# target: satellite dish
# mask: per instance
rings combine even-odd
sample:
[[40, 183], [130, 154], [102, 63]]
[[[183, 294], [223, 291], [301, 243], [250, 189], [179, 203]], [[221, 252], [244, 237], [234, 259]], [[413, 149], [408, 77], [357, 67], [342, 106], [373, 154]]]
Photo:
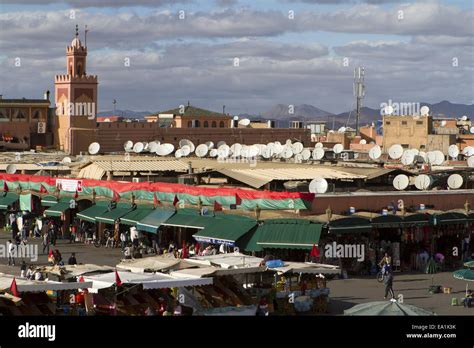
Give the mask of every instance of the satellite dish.
[[422, 116], [426, 116], [428, 115], [430, 110], [428, 106], [424, 106], [420, 108], [420, 112]]
[[302, 159], [302, 155], [300, 154], [295, 154], [295, 155], [294, 159], [295, 163], [301, 163], [303, 158]]
[[226, 144], [226, 142], [224, 141], [220, 141], [218, 142], [216, 147], [219, 148], [221, 146]]
[[195, 153], [197, 157], [205, 157], [207, 154], [209, 150], [207, 145], [205, 144], [201, 144], [197, 146], [195, 150]]
[[322, 148], [319, 147], [314, 149], [312, 156], [314, 160], [320, 160], [324, 157], [325, 153], [325, 150]]
[[188, 156], [191, 152], [191, 147], [189, 145], [185, 145], [180, 149], [183, 157], [184, 157]]
[[364, 139], [362, 139], [360, 142], [361, 145], [364, 145], [368, 142]]
[[211, 141], [209, 141], [205, 143], [207, 146], [209, 150], [214, 148], [214, 143]]
[[17, 168], [15, 164], [9, 164], [6, 168], [6, 173], [9, 174], [15, 174], [17, 170]]
[[245, 118], [243, 119], [242, 119], [237, 123], [241, 126], [242, 126], [246, 127], [250, 125], [251, 121], [249, 119]]
[[287, 139], [285, 143], [287, 145], [291, 145], [292, 144], [292, 140], [291, 139]]
[[88, 150], [89, 154], [94, 155], [98, 153], [99, 153], [100, 148], [100, 144], [98, 142], [94, 142], [89, 145]]
[[328, 183], [325, 178], [320, 177], [318, 177], [314, 179], [309, 183], [309, 192], [314, 193], [326, 193], [328, 188]]
[[243, 145], [240, 151], [240, 156], [244, 158], [249, 158], [250, 156], [250, 148], [248, 146], [244, 145]]
[[303, 144], [300, 142], [294, 142], [296, 143], [292, 144], [292, 151], [296, 154], [298, 154], [302, 152], [304, 148]]
[[166, 143], [158, 145], [156, 152], [159, 156], [167, 156], [171, 154], [174, 150], [174, 145], [169, 143]]
[[440, 127], [445, 127], [447, 123], [446, 120], [442, 120], [440, 125], [442, 126]]
[[394, 110], [394, 108], [390, 105], [386, 105], [383, 109], [384, 116], [385, 115], [392, 115], [392, 114]]
[[340, 127], [338, 130], [339, 133], [345, 133], [346, 131], [346, 127]]
[[285, 147], [285, 148], [282, 153], [282, 157], [286, 159], [288, 159], [292, 157], [293, 156], [293, 152], [291, 147], [289, 146]]
[[462, 121], [467, 121], [468, 119], [467, 115], [463, 115], [461, 118]]
[[155, 153], [157, 148], [159, 144], [159, 143], [155, 142], [157, 141], [153, 141], [148, 143], [148, 151], [152, 153]]
[[241, 156], [242, 145], [239, 143], [235, 143], [231, 145], [230, 150], [230, 151], [234, 157], [238, 157]]
[[68, 164], [72, 163], [72, 161], [70, 157], [65, 157], [62, 159], [62, 163], [64, 164]]
[[474, 155], [474, 147], [468, 146], [463, 149], [462, 154], [466, 156], [466, 157], [470, 157]]
[[323, 148], [323, 146], [324, 148], [323, 143], [319, 142], [315, 144], [315, 148]]
[[217, 157], [218, 153], [218, 150], [216, 149], [211, 149], [209, 154], [211, 158], [212, 157]]
[[426, 162], [430, 164], [434, 164], [434, 163], [436, 160], [436, 155], [434, 151], [428, 151], [426, 154]]
[[185, 146], [189, 146], [190, 150], [190, 153], [194, 152], [195, 148], [195, 147], [194, 143], [190, 140], [186, 139], [182, 139], [179, 141], [179, 145], [181, 149], [182, 148]]
[[416, 156], [418, 156], [420, 152], [418, 149], [413, 148], [408, 151], [410, 151]]
[[268, 159], [272, 157], [273, 156], [273, 152], [272, 148], [267, 146], [262, 152], [261, 154], [263, 158]]
[[301, 153], [302, 159], [305, 161], [309, 160], [311, 156], [311, 151], [308, 149], [304, 149]]
[[283, 151], [284, 150], [283, 146], [279, 143], [275, 143], [274, 148], [274, 152], [276, 155], [280, 155]]
[[442, 151], [436, 150], [438, 151], [434, 151], [434, 156], [435, 156], [433, 164], [436, 165], [441, 165], [445, 160], [445, 156]]
[[403, 164], [407, 166], [412, 165], [415, 159], [415, 155], [410, 151], [405, 151], [402, 156], [401, 159], [402, 164]]
[[344, 149], [343, 145], [341, 144], [337, 144], [335, 145], [334, 145], [333, 149], [334, 153], [338, 154], [342, 152]]
[[449, 188], [454, 189], [460, 189], [463, 183], [463, 179], [461, 175], [457, 174], [453, 174], [449, 176], [447, 182]]
[[390, 147], [388, 152], [391, 159], [399, 159], [403, 154], [403, 147], [399, 144], [395, 144]]
[[448, 147], [448, 153], [450, 157], [454, 159], [458, 157], [459, 153], [459, 149], [458, 146], [453, 144]]
[[218, 156], [221, 157], [228, 157], [230, 154], [230, 148], [227, 144], [223, 143], [225, 144], [219, 145], [217, 151], [218, 149]]
[[136, 153], [141, 153], [144, 149], [145, 146], [144, 145], [142, 142], [139, 142], [135, 143], [133, 147], [133, 151]]
[[373, 147], [369, 150], [369, 157], [373, 160], [375, 160], [381, 157], [382, 151], [380, 146], [377, 145]]
[[474, 134], [474, 126], [470, 127], [470, 133], [473, 134]]
[[398, 190], [404, 190], [408, 187], [409, 183], [409, 179], [407, 175], [403, 174], [398, 174], [393, 180], [393, 187]]
[[129, 140], [124, 143], [124, 150], [128, 152], [132, 151], [133, 147], [133, 142]]
[[175, 157], [178, 159], [182, 157], [183, 157], [184, 154], [183, 153], [182, 149], [179, 149], [175, 151]]
[[235, 115], [234, 117], [233, 115], [233, 120], [235, 121], [239, 120], [239, 116]]
[[257, 157], [259, 155], [260, 151], [259, 147], [255, 145], [253, 145], [248, 147], [249, 149], [248, 151], [249, 157]]
[[472, 156], [468, 158], [467, 161], [467, 165], [472, 168], [474, 168], [474, 156]]
[[432, 183], [431, 177], [425, 174], [420, 174], [422, 175], [418, 175], [415, 179], [415, 187], [420, 190], [428, 190]]

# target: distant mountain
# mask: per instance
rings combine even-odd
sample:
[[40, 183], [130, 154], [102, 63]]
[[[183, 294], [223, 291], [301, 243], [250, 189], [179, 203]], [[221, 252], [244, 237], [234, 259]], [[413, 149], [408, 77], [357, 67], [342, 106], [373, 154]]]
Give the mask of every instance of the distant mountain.
[[152, 114], [151, 112], [147, 111], [142, 111], [124, 110], [120, 110], [119, 109], [115, 110], [115, 112], [112, 110], [108, 111], [104, 111], [98, 112], [97, 116], [121, 116], [125, 118], [139, 119], [143, 119], [145, 117], [144, 116]]

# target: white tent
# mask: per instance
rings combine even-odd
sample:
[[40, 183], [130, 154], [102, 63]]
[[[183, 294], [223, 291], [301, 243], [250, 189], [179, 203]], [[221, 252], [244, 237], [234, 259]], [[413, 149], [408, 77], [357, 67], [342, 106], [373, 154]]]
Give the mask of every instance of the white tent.
[[[50, 290], [71, 290], [85, 288], [91, 288], [93, 284], [90, 282], [67, 282], [45, 281], [41, 281], [29, 280], [21, 278], [16, 278], [17, 287], [19, 292], [40, 292]], [[0, 273], [0, 291], [4, 291], [10, 288], [14, 276]]]

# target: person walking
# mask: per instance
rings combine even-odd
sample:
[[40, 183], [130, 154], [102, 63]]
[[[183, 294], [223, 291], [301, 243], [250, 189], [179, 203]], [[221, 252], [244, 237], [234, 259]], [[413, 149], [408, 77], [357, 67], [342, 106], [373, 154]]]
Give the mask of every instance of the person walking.
[[[50, 234], [49, 231], [43, 234], [42, 243], [43, 247], [42, 250], [43, 254], [49, 253], [50, 238]], [[46, 253], [45, 251], [46, 249]]]
[[14, 257], [16, 246], [12, 241], [13, 240], [8, 240], [7, 246], [8, 254], [8, 265], [15, 265], [15, 259]]
[[121, 249], [123, 252], [126, 246], [127, 238], [125, 231], [122, 231], [120, 235]]
[[24, 261], [22, 261], [20, 269], [21, 272], [20, 275], [21, 278], [26, 278], [27, 266], [26, 262]]
[[390, 292], [391, 299], [395, 299], [395, 295], [393, 289], [393, 273], [390, 269], [389, 271], [387, 271], [385, 276], [384, 278], [385, 290], [385, 294], [384, 298], [385, 300]]

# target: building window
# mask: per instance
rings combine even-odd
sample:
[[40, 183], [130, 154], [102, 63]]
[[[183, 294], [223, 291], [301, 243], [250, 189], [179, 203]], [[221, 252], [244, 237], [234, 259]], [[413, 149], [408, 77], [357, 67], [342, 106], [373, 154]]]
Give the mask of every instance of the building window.
[[188, 128], [192, 128], [192, 121], [188, 121], [187, 126]]
[[416, 124], [419, 125], [423, 125], [423, 121], [416, 121]]
[[424, 145], [420, 145], [420, 149], [423, 150], [427, 147]]
[[42, 118], [42, 114], [40, 110], [36, 110], [36, 112], [35, 110], [32, 116], [32, 119], [37, 120], [43, 119]]
[[209, 126], [209, 125], [208, 121], [204, 121], [204, 128], [208, 128]]
[[404, 148], [409, 148], [409, 144], [402, 144], [400, 145]]
[[390, 125], [391, 124], [390, 121], [386, 121], [385, 123], [386, 125]]
[[199, 120], [195, 120], [195, 127], [198, 128], [200, 127], [200, 121]]
[[8, 109], [4, 108], [1, 108], [0, 111], [0, 122], [9, 122], [10, 120], [9, 121], [9, 116]]
[[12, 116], [12, 121], [23, 122], [27, 120], [27, 116], [25, 112], [23, 110], [19, 109], [13, 109]]
[[224, 121], [220, 121], [219, 126], [220, 128], [224, 128]]
[[401, 125], [407, 125], [407, 121], [401, 121]]
[[217, 126], [217, 125], [216, 121], [212, 121], [212, 128], [216, 128]]

